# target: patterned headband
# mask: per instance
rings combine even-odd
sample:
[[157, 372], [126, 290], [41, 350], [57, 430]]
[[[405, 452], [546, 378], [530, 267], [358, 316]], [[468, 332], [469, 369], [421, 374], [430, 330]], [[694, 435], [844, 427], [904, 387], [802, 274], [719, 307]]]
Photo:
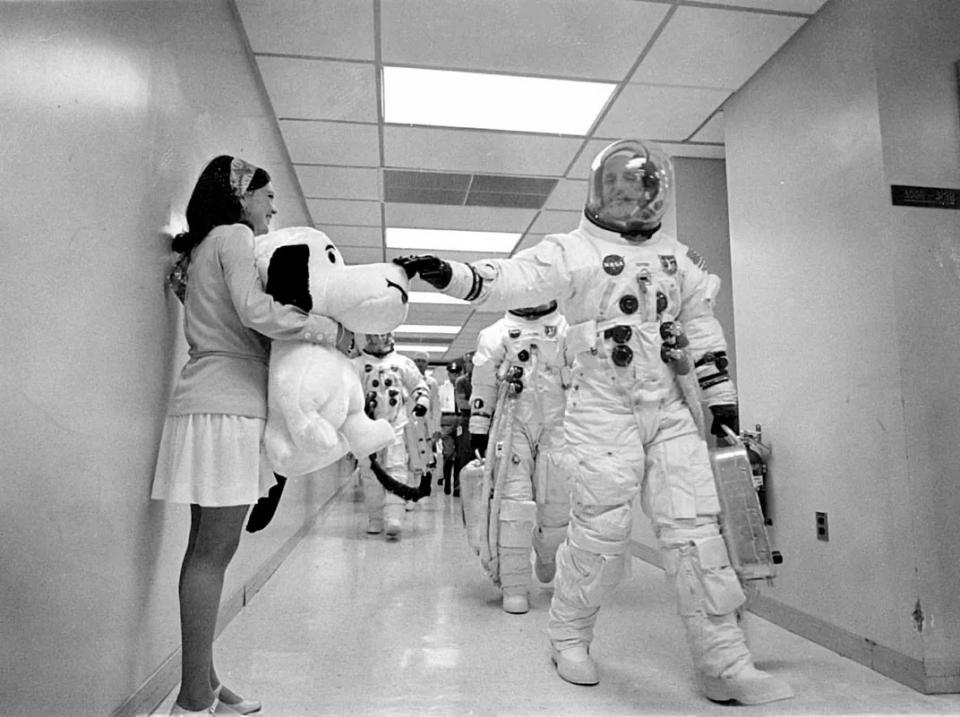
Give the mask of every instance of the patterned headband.
[[257, 168], [253, 165], [239, 158], [232, 158], [230, 169], [230, 187], [236, 197], [240, 198], [244, 196]]

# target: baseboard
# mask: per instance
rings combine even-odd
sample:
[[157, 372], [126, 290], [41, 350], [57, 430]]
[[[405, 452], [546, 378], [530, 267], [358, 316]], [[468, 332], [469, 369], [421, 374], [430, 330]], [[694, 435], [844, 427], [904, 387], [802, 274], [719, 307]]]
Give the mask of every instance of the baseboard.
[[[345, 477], [340, 476], [341, 484], [316, 512], [269, 557], [246, 582], [221, 602], [216, 633], [217, 637], [251, 600], [324, 513], [331, 503], [349, 483]], [[111, 717], [133, 717], [152, 713], [180, 681], [181, 652], [179, 646], [141, 685], [127, 700], [111, 713]]]
[[[783, 628], [924, 694], [951, 693], [960, 692], [960, 661], [948, 660], [922, 660], [910, 657], [813, 616], [786, 605], [761, 593], [752, 598], [748, 607], [749, 611]], [[635, 557], [662, 569], [663, 563], [658, 550], [635, 540], [631, 542], [631, 552]]]

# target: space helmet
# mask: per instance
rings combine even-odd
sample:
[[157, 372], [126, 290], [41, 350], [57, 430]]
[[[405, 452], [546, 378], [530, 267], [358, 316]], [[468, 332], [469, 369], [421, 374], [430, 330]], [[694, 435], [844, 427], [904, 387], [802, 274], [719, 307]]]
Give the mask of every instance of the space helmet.
[[651, 144], [640, 140], [628, 139], [612, 143], [598, 154], [591, 165], [585, 214], [590, 221], [601, 228], [618, 233], [628, 239], [649, 238], [659, 228], [667, 206], [667, 201], [673, 182], [672, 164], [667, 154]]

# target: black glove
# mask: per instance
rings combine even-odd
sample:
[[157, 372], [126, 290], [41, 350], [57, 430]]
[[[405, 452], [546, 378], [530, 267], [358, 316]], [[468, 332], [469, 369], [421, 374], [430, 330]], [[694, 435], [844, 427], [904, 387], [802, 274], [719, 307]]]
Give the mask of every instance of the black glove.
[[489, 434], [481, 434], [471, 434], [470, 441], [472, 451], [476, 454], [478, 453], [481, 457], [485, 457], [489, 439]]
[[428, 410], [426, 406], [422, 404], [414, 404], [412, 411], [414, 416], [419, 418], [424, 416], [427, 414]]
[[400, 257], [393, 259], [393, 263], [402, 267], [410, 280], [417, 275], [424, 281], [430, 284], [437, 289], [442, 290], [448, 286], [452, 278], [452, 268], [449, 263], [435, 256], [429, 255], [416, 255], [414, 256]]
[[723, 426], [729, 427], [735, 434], [739, 435], [739, 412], [737, 404], [720, 404], [709, 407], [713, 415], [713, 420], [710, 431], [712, 435], [724, 439], [728, 438]]
[[267, 495], [260, 498], [250, 511], [246, 528], [247, 532], [254, 533], [266, 527], [271, 521], [275, 513], [287, 479], [279, 474], [275, 474], [276, 484], [270, 488]]
[[372, 391], [366, 394], [365, 399], [364, 410], [367, 416], [372, 419], [375, 419], [375, 412], [377, 405], [377, 394]]

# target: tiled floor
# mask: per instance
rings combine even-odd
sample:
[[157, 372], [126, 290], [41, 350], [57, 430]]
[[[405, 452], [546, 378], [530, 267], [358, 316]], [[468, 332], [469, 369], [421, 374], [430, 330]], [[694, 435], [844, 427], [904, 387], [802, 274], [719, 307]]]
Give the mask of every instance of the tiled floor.
[[[593, 688], [570, 685], [558, 677], [549, 658], [545, 630], [551, 587], [533, 583], [530, 613], [513, 616], [500, 611], [498, 596], [466, 542], [458, 499], [436, 493], [407, 515], [402, 540], [392, 543], [365, 533], [366, 519], [357, 491], [349, 487], [326, 509], [314, 527], [250, 603], [223, 632], [216, 645], [217, 664], [224, 682], [240, 692], [264, 701], [264, 717], [376, 715], [380, 716], [543, 715], [798, 715], [960, 715], [960, 694], [926, 696], [752, 615], [748, 617], [750, 643], [758, 665], [786, 678], [797, 691], [794, 699], [753, 708], [713, 704], [698, 694], [684, 637], [661, 570], [637, 560], [600, 615], [592, 652], [601, 669], [601, 683]], [[154, 714], [167, 715], [174, 696], [172, 692]]]

